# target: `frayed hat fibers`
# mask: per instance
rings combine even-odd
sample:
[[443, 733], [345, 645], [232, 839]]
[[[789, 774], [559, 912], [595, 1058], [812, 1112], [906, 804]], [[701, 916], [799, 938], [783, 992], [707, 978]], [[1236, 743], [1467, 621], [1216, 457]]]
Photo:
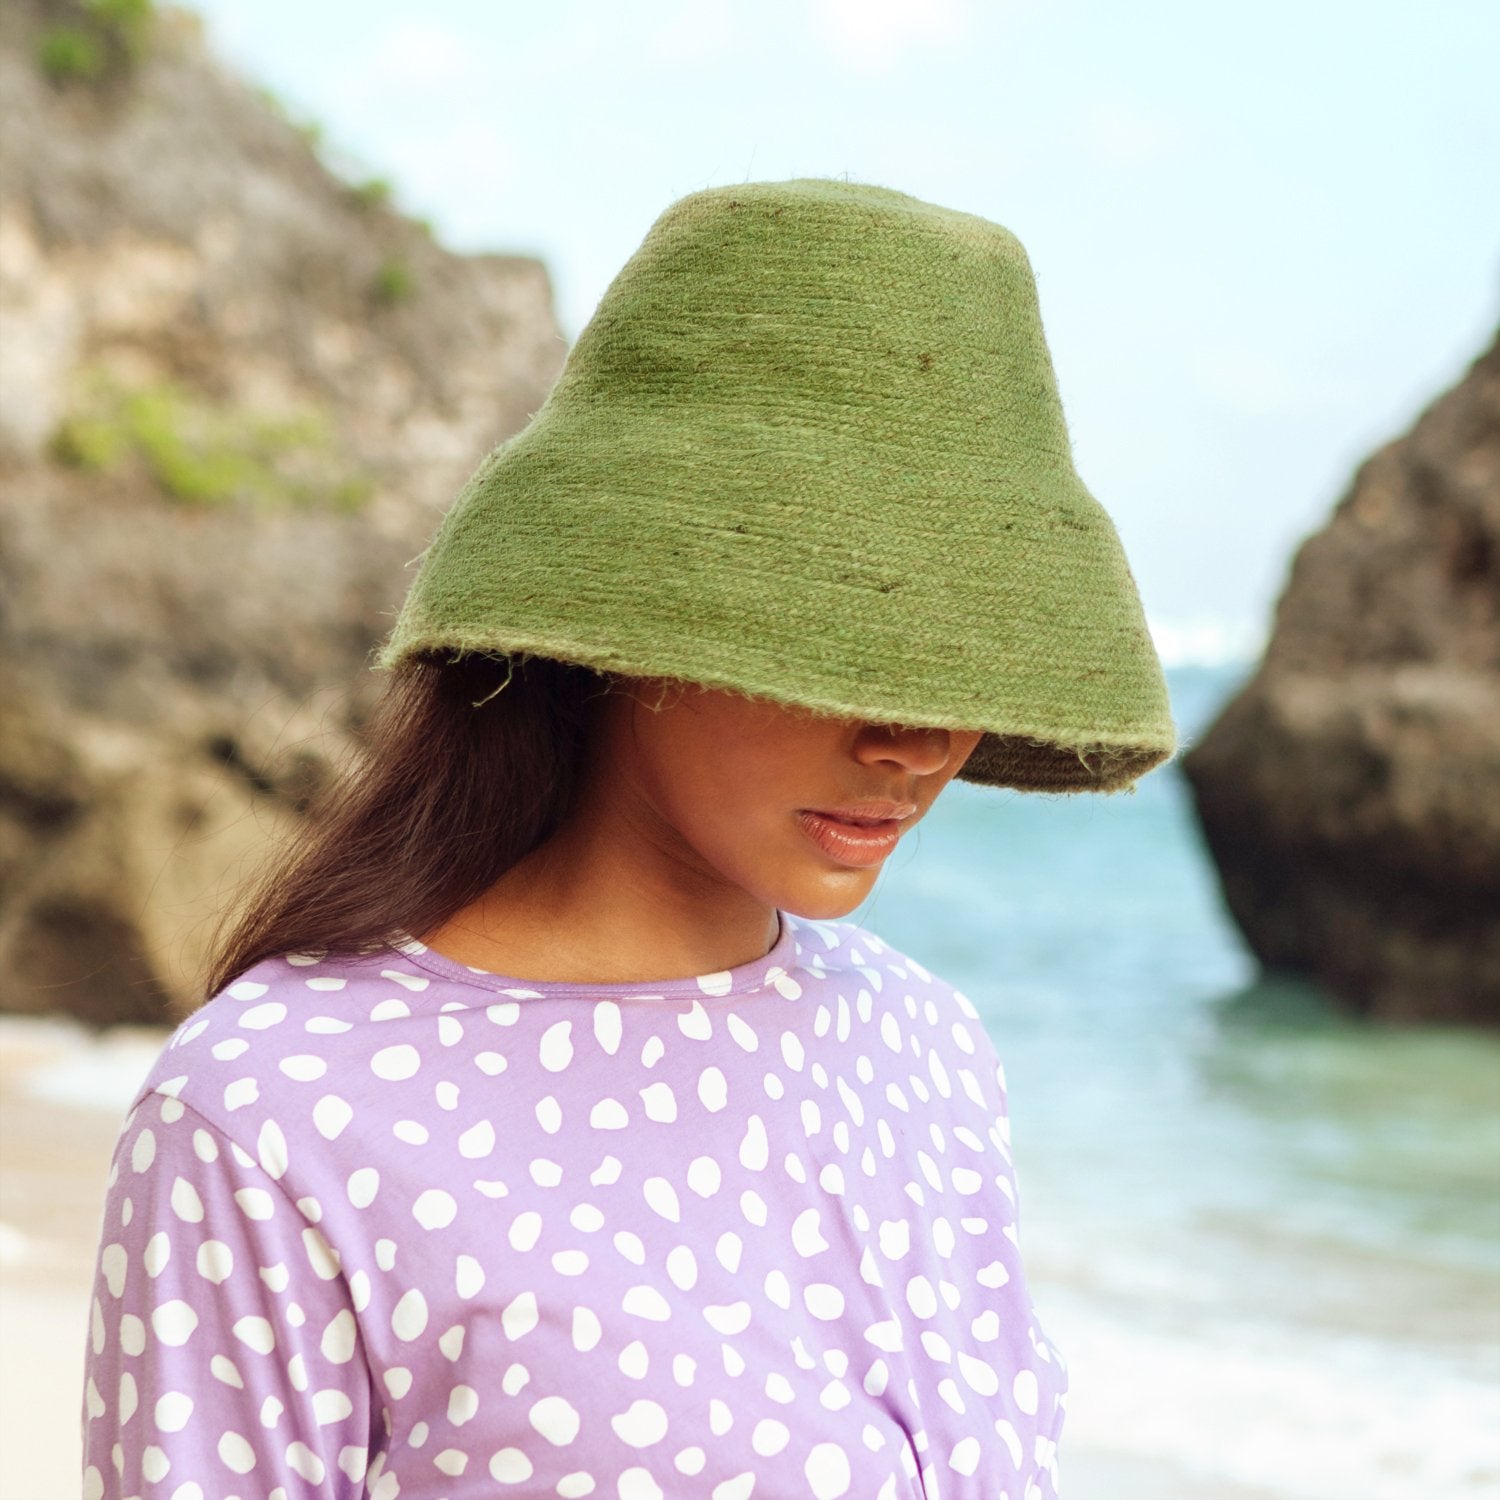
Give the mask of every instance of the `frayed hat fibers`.
[[669, 677], [869, 721], [986, 731], [960, 775], [972, 782], [1056, 792], [1123, 789], [1176, 750], [1165, 680], [1114, 524], [1076, 474], [1027, 254], [1005, 227], [882, 187], [840, 180], [804, 179], [699, 190], [669, 206], [610, 285], [545, 402], [526, 428], [483, 459], [439, 527], [376, 666], [388, 669], [418, 651], [540, 654], [626, 675]]

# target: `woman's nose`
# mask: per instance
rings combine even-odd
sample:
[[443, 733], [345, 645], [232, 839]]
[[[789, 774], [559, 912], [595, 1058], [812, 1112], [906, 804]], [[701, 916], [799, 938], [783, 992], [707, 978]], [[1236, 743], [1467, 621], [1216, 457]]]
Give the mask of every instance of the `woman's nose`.
[[855, 754], [862, 760], [894, 760], [913, 773], [926, 774], [939, 770], [945, 765], [951, 754], [951, 732], [943, 728], [886, 724], [865, 724], [856, 737]]

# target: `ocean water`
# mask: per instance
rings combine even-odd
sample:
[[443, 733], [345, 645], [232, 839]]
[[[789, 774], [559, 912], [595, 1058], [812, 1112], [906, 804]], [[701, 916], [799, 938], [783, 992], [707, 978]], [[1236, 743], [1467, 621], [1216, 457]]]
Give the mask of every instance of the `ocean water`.
[[[1311, 984], [1262, 978], [1224, 907], [1181, 774], [1172, 765], [1148, 774], [1133, 795], [1047, 797], [953, 784], [889, 864], [855, 919], [959, 986], [977, 1005], [1005, 1063], [1020, 1197], [1020, 1234], [1040, 1318], [1068, 1362], [1072, 1390], [1058, 1463], [1068, 1500], [1097, 1500], [1068, 1486], [1069, 1441], [1129, 1458], [1173, 1462], [1203, 1499], [1242, 1494], [1300, 1500], [1457, 1500], [1500, 1496], [1500, 1035], [1459, 1027], [1397, 1028], [1352, 1020]], [[1175, 668], [1168, 675], [1181, 740], [1191, 745], [1250, 668]]]

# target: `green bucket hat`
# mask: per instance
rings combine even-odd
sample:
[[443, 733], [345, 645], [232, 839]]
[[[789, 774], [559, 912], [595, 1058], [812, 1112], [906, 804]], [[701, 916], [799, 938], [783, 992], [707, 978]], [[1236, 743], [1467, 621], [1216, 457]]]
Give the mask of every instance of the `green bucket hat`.
[[1016, 237], [1000, 225], [873, 184], [804, 178], [699, 190], [668, 206], [608, 288], [541, 408], [523, 430], [484, 458], [439, 526], [376, 666], [386, 670], [419, 652], [545, 655], [624, 675], [668, 677], [867, 721], [984, 731], [961, 776], [970, 782], [1050, 792], [1122, 790], [1176, 751], [1168, 694], [1131, 572], [1113, 523], [1076, 474], [1028, 257]]

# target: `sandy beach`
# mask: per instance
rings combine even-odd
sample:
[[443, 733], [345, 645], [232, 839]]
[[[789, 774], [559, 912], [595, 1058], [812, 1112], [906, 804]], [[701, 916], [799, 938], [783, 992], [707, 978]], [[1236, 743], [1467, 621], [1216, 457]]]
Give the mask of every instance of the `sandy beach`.
[[77, 1500], [81, 1450], [79, 1427], [91, 1281], [110, 1153], [134, 1088], [169, 1034], [165, 1028], [121, 1027], [97, 1034], [65, 1018], [0, 1017], [0, 1372], [0, 1496], [5, 1500]]

